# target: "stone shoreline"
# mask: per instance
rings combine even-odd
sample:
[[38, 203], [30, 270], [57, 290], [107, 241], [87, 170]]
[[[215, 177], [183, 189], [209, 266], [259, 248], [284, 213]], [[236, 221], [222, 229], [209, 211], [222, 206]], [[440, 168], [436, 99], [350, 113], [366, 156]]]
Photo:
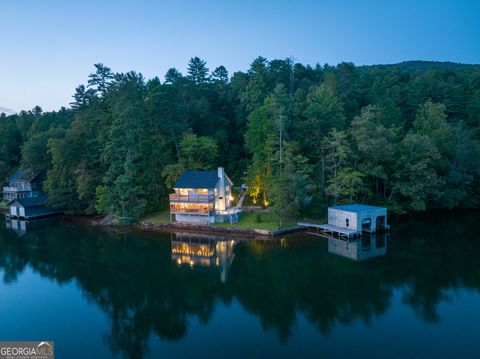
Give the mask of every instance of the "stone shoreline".
[[174, 223], [164, 224], [160, 224], [144, 221], [139, 224], [133, 226], [139, 230], [158, 231], [181, 232], [192, 232], [206, 234], [229, 235], [246, 237], [251, 238], [255, 237], [272, 238], [305, 230], [305, 228], [298, 226], [284, 229], [274, 230], [249, 229], [245, 228], [235, 228], [215, 227], [203, 225], [195, 225]]

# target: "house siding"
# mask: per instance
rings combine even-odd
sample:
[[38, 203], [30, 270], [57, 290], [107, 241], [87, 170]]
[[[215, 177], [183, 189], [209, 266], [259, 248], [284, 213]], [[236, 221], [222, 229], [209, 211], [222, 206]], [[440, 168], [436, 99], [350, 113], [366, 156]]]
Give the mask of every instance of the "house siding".
[[[353, 212], [345, 211], [333, 208], [328, 208], [328, 223], [337, 227], [350, 229], [356, 231], [358, 230], [357, 219], [357, 213]], [[346, 226], [346, 219], [350, 220], [349, 221], [349, 227]]]
[[215, 216], [213, 215], [204, 216], [202, 215], [191, 215], [175, 213], [175, 221], [182, 223], [203, 224], [211, 224], [215, 222]]

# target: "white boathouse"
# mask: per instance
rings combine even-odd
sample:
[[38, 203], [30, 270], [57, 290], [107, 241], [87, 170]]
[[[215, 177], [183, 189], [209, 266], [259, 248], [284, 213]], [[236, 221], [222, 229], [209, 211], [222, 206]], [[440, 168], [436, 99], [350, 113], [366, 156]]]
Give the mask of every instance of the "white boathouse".
[[328, 236], [349, 239], [359, 237], [363, 233], [373, 233], [386, 231], [389, 227], [387, 223], [387, 208], [360, 204], [349, 204], [334, 206], [328, 208], [328, 224], [299, 223], [300, 226], [316, 229], [319, 232]]
[[362, 232], [373, 233], [387, 229], [387, 208], [360, 204], [349, 204], [347, 205], [342, 205], [330, 207], [328, 209], [328, 224], [334, 226], [351, 230], [360, 233]]

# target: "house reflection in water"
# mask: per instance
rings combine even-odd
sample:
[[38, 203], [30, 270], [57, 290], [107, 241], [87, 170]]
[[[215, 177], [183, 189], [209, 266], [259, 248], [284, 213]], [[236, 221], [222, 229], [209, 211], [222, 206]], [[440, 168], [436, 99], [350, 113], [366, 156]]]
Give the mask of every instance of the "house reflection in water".
[[192, 267], [197, 266], [215, 268], [220, 271], [220, 276], [222, 283], [226, 283], [228, 271], [233, 261], [234, 257], [233, 249], [236, 242], [228, 238], [186, 233], [173, 233], [171, 243], [171, 252], [172, 260], [179, 265], [188, 265]]
[[346, 240], [329, 237], [328, 240], [328, 252], [357, 261], [367, 260], [368, 259], [385, 255], [387, 250], [387, 234], [377, 234], [375, 235], [367, 235], [355, 240]]
[[50, 224], [54, 223], [54, 219], [50, 218], [37, 219], [28, 221], [24, 220], [10, 218], [6, 218], [5, 225], [7, 230], [9, 230], [17, 235], [18, 238], [24, 235], [28, 232], [36, 231], [44, 229]]

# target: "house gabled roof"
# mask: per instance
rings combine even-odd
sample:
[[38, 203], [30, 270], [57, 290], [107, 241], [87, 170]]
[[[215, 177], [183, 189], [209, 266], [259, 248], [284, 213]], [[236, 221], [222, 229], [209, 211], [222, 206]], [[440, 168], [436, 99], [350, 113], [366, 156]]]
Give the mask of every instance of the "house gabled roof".
[[173, 188], [205, 188], [210, 189], [215, 188], [219, 180], [218, 176], [217, 171], [185, 171], [176, 182]]
[[15, 202], [16, 202], [25, 208], [41, 206], [45, 205], [47, 201], [47, 197], [45, 196], [40, 196], [38, 197], [18, 198], [10, 201], [7, 205], [11, 205]]
[[33, 181], [36, 177], [40, 175], [42, 171], [35, 171], [31, 169], [24, 169], [19, 167], [8, 177], [8, 181], [10, 182], [19, 181], [24, 181], [29, 182]]

